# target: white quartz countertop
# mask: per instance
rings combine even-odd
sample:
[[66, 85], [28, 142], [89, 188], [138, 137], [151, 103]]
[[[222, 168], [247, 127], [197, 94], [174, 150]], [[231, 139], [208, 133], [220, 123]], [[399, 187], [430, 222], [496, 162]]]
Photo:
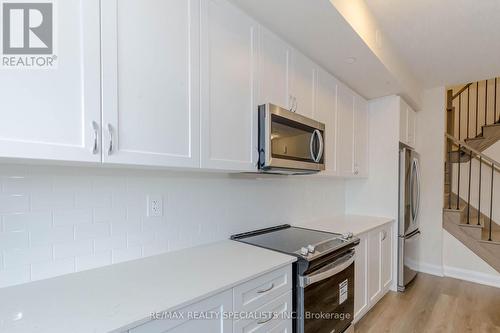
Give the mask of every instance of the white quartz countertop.
[[211, 244], [132, 261], [27, 284], [0, 289], [0, 332], [19, 333], [35, 332], [66, 333], [90, 333], [118, 331], [148, 321], [151, 313], [172, 310], [197, 301], [276, 269], [295, 262], [296, 258], [275, 252], [233, 241], [228, 240]]
[[385, 224], [393, 222], [394, 219], [387, 217], [366, 216], [356, 215], [342, 215], [333, 217], [310, 221], [306, 221], [293, 224], [296, 226], [330, 232], [341, 233], [352, 232], [355, 236], [362, 234]]

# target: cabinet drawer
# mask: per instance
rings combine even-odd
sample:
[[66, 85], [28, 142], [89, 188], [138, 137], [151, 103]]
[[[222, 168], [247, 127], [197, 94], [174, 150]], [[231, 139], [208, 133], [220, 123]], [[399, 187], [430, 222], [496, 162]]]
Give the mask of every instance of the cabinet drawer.
[[[232, 311], [231, 289], [226, 291], [186, 307], [169, 312], [176, 318], [169, 319], [165, 318], [153, 320], [129, 330], [128, 333], [180, 333], [203, 332], [231, 333], [233, 324], [231, 320], [224, 318], [224, 314]], [[203, 314], [208, 313], [211, 317], [206, 317], [207, 319], [196, 318], [197, 314]]]
[[248, 319], [242, 319], [234, 323], [234, 333], [250, 333], [287, 332], [291, 332], [292, 324], [291, 314], [292, 308], [292, 292], [290, 291], [259, 308], [255, 311], [258, 316], [261, 313], [266, 315], [271, 313], [276, 317], [267, 319], [267, 317], [262, 318], [256, 317]]
[[262, 276], [245, 283], [234, 288], [234, 309], [236, 312], [243, 311], [251, 311], [258, 308], [276, 298], [280, 295], [292, 290], [292, 268], [291, 265], [285, 267]]

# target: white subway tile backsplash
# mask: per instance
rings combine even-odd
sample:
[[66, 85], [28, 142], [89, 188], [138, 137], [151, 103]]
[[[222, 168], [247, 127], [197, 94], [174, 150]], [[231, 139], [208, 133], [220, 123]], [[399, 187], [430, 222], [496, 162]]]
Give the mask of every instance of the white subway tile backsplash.
[[132, 247], [124, 249], [116, 249], [112, 250], [112, 261], [113, 263], [117, 263], [136, 259], [140, 258], [142, 255], [142, 250], [141, 246], [135, 246], [137, 247]]
[[168, 242], [164, 240], [154, 240], [149, 243], [144, 245], [143, 248], [143, 256], [146, 256], [144, 257], [160, 254], [166, 252], [168, 249]]
[[75, 240], [90, 239], [100, 238], [110, 236], [111, 231], [111, 225], [108, 223], [97, 223], [93, 224], [80, 224], [75, 226]]
[[92, 223], [92, 210], [87, 209], [85, 210], [72, 210], [58, 211], [54, 213], [54, 226], [69, 225], [74, 225], [86, 223]]
[[6, 286], [10, 286], [30, 282], [30, 265], [20, 265], [22, 266], [12, 267], [6, 270], [0, 270], [0, 288]]
[[125, 234], [122, 235], [103, 238], [98, 238], [94, 240], [94, 249], [96, 253], [115, 249], [125, 249], [127, 245], [127, 238]]
[[54, 253], [55, 259], [59, 259], [64, 258], [79, 256], [91, 255], [93, 251], [93, 240], [78, 240], [80, 241], [75, 241], [63, 243], [55, 244], [54, 247]]
[[47, 245], [59, 243], [64, 242], [70, 242], [74, 240], [74, 225], [64, 225], [66, 226], [47, 227], [49, 228], [41, 229], [37, 230], [30, 233], [31, 237], [31, 246]]
[[42, 262], [35, 263], [31, 265], [31, 280], [39, 280], [57, 276], [61, 275], [75, 272], [75, 258], [67, 258], [65, 259], [60, 259], [52, 261]]
[[137, 233], [141, 232], [141, 230], [142, 226], [140, 221], [134, 221], [130, 222], [123, 220], [125, 221], [115, 222], [111, 223], [111, 232], [113, 236], [121, 235], [127, 233]]
[[132, 247], [140, 245], [145, 245], [154, 241], [155, 239], [155, 235], [154, 231], [146, 231], [148, 232], [134, 233], [128, 233], [127, 236], [127, 245], [128, 247]]
[[30, 203], [29, 196], [21, 194], [0, 194], [0, 214], [5, 213], [12, 213], [28, 211], [30, 207]]
[[81, 256], [76, 257], [76, 271], [79, 271], [91, 269], [107, 265], [111, 265], [112, 261], [111, 251], [104, 252], [96, 253], [95, 255]]
[[74, 208], [75, 204], [75, 196], [74, 192], [68, 191], [40, 191], [32, 193], [31, 198], [31, 206], [32, 210], [60, 209], [69, 209]]
[[29, 234], [24, 231], [9, 231], [0, 233], [0, 250], [5, 249], [21, 248], [25, 248], [29, 247]]
[[4, 250], [4, 265], [5, 269], [8, 269], [22, 265], [27, 265], [40, 262], [47, 261], [51, 260], [53, 255], [52, 250], [52, 245], [46, 246], [38, 246], [30, 248], [22, 249], [17, 249], [15, 248], [7, 250]]
[[[255, 178], [197, 173], [189, 173], [142, 170], [116, 170], [99, 168], [50, 167], [0, 164], [0, 287], [7, 286], [158, 254], [228, 238], [231, 234], [279, 224], [336, 215], [344, 212], [344, 182], [340, 180], [317, 179], [309, 177], [277, 177]], [[147, 195], [158, 195], [164, 199], [164, 217], [147, 217]]]
[[28, 212], [24, 213], [10, 214], [3, 216], [4, 231], [27, 231], [43, 229], [50, 227], [52, 224], [52, 216], [51, 212]]

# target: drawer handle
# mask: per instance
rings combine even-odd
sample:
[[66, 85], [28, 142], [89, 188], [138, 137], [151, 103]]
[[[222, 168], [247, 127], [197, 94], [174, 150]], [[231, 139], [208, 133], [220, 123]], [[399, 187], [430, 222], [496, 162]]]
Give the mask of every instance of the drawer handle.
[[270, 287], [266, 289], [262, 290], [259, 290], [256, 292], [260, 294], [265, 293], [273, 289], [274, 287], [274, 283], [272, 283]]
[[270, 317], [264, 320], [258, 321], [257, 323], [258, 325], [262, 325], [272, 320], [273, 318], [272, 314]]

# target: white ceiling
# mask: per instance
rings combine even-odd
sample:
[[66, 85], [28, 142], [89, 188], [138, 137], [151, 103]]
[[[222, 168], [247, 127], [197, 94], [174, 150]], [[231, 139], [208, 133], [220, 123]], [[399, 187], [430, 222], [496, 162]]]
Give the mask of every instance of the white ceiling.
[[411, 70], [424, 87], [432, 87], [442, 85], [451, 85], [500, 76], [500, 0], [493, 0], [364, 0], [367, 4], [385, 33]]
[[[236, 4], [311, 58], [353, 89], [368, 99], [398, 93], [402, 90], [390, 72], [339, 13], [328, 0], [314, 0], [314, 5], [311, 5], [311, 0], [231, 0]], [[356, 64], [348, 64], [346, 60], [351, 57], [356, 58]]]

